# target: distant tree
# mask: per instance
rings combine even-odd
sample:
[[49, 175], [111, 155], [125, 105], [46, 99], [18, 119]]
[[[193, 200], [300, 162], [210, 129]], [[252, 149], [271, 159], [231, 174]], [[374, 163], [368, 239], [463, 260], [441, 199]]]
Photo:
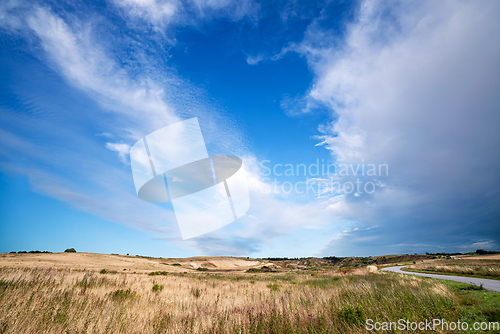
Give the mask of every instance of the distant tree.
[[67, 253], [71, 252], [75, 252], [77, 251], [73, 248], [68, 248], [70, 249], [67, 249], [63, 252], [69, 252]]
[[493, 254], [497, 254], [500, 253], [499, 251], [489, 251], [482, 249], [477, 249], [475, 253], [481, 255]]

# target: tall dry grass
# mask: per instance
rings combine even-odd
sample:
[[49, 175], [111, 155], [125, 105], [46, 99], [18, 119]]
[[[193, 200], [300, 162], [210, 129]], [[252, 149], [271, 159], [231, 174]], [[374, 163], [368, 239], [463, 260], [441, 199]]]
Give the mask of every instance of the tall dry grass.
[[363, 269], [349, 275], [327, 274], [318, 275], [285, 273], [245, 274], [240, 273], [219, 275], [202, 273], [188, 276], [180, 274], [154, 275], [124, 273], [102, 274], [96, 271], [74, 271], [67, 269], [4, 269], [0, 271], [0, 332], [7, 333], [354, 333], [365, 332], [364, 321], [369, 318], [379, 321], [394, 321], [400, 318], [419, 320], [436, 318], [457, 319], [458, 315], [454, 296], [442, 284], [416, 277], [397, 275], [389, 273], [369, 273]]
[[467, 275], [475, 276], [475, 275], [500, 279], [500, 261], [484, 260], [438, 260], [438, 261], [427, 263], [421, 263], [408, 266], [409, 269], [428, 271], [439, 273]]

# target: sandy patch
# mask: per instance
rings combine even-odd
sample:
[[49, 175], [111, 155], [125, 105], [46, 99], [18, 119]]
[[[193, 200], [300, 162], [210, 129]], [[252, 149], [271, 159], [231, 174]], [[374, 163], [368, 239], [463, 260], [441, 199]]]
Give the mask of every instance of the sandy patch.
[[230, 259], [215, 259], [207, 261], [215, 267], [221, 269], [232, 269], [247, 268], [259, 265], [261, 263], [258, 261], [250, 261], [239, 259], [232, 259], [228, 258]]

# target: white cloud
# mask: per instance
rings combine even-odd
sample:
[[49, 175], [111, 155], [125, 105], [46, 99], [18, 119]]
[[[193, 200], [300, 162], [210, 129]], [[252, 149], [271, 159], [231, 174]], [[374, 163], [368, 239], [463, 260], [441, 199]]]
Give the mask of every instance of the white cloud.
[[[151, 231], [173, 240], [180, 237], [173, 212], [161, 206], [141, 201], [137, 198], [130, 169], [114, 162], [108, 150], [116, 152], [121, 161], [127, 164], [128, 152], [131, 144], [148, 133], [183, 118], [202, 116], [205, 138], [211, 149], [224, 152], [224, 147], [231, 146], [228, 153], [241, 151], [241, 141], [244, 136], [238, 132], [238, 128], [204, 101], [204, 95], [164, 68], [150, 69], [154, 60], [146, 59], [130, 74], [103, 44], [96, 41], [94, 21], [66, 20], [47, 8], [37, 7], [19, 13], [17, 18], [23, 24], [11, 32], [27, 39], [44, 52], [35, 54], [43, 61], [48, 59], [48, 64], [73, 86], [85, 92], [99, 103], [101, 107], [86, 111], [84, 118], [72, 113], [83, 108], [65, 105], [62, 109], [51, 102], [45, 104], [39, 98], [35, 103], [42, 116], [29, 122], [13, 110], [4, 109], [3, 125], [11, 131], [0, 131], [4, 144], [0, 152], [2, 169], [26, 175], [37, 191], [69, 203], [74, 207], [109, 220], [127, 225], [137, 229]], [[119, 143], [101, 143], [105, 138], [115, 138]], [[16, 136], [15, 132], [31, 135]], [[92, 134], [84, 133], [88, 126]], [[82, 118], [87, 123], [82, 127]]]
[[126, 164], [130, 164], [130, 163], [127, 158], [130, 152], [131, 145], [120, 143], [106, 143], [106, 148], [112, 151], [114, 151], [118, 153], [119, 160]]
[[[349, 27], [345, 44], [326, 43], [323, 37], [329, 33], [314, 24], [310, 26], [305, 39], [295, 50], [306, 56], [317, 77], [308, 97], [329, 104], [339, 116], [330, 129], [321, 126], [325, 135], [318, 138], [341, 163], [358, 163], [365, 162], [388, 163], [392, 175], [382, 180], [387, 185], [372, 196], [346, 197], [346, 203], [334, 209], [344, 217], [368, 224], [382, 221], [398, 238], [412, 230], [409, 226], [422, 221], [422, 227], [415, 230], [415, 238], [430, 237], [429, 231], [425, 231], [427, 224], [434, 224], [434, 231], [441, 230], [446, 239], [488, 236], [492, 237], [498, 229], [492, 221], [497, 213], [494, 209], [498, 195], [487, 197], [487, 193], [500, 184], [497, 169], [500, 157], [496, 153], [500, 137], [495, 125], [500, 123], [500, 101], [497, 93], [500, 87], [500, 42], [496, 35], [500, 30], [498, 2], [410, 2], [386, 3], [366, 0], [361, 6], [358, 18]], [[471, 221], [478, 221], [475, 231], [470, 230]], [[463, 205], [464, 201], [471, 203], [476, 209]]]
[[175, 25], [198, 25], [201, 20], [208, 20], [215, 17], [226, 17], [236, 21], [246, 17], [255, 18], [258, 12], [259, 5], [250, 0], [243, 0], [239, 1], [229, 0], [212, 0], [206, 1], [192, 0], [188, 1], [166, 0], [114, 0], [115, 4], [120, 8], [127, 12], [130, 17], [140, 19], [150, 23], [157, 29], [164, 31], [168, 26]]
[[[164, 99], [166, 94], [162, 84], [149, 77], [139, 76], [138, 80], [131, 79], [128, 73], [117, 64], [95, 40], [91, 24], [75, 25], [80, 28], [71, 27], [61, 18], [45, 8], [37, 8], [27, 19], [28, 25], [40, 40], [43, 48], [47, 53], [57, 70], [61, 72], [72, 84], [90, 93], [106, 107], [115, 112], [125, 114], [134, 121], [136, 130], [140, 129], [148, 131], [163, 125], [167, 125], [178, 120], [173, 108], [166, 103]], [[133, 137], [139, 137], [138, 133], [132, 133]]]

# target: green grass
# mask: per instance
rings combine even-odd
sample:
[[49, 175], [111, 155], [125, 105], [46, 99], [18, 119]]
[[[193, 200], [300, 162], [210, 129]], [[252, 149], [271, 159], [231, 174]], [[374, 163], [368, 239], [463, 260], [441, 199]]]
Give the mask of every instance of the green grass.
[[471, 289], [469, 284], [444, 280], [441, 282], [448, 287], [458, 298], [459, 309], [461, 316], [460, 320], [463, 321], [468, 322], [471, 328], [473, 322], [480, 322], [484, 321], [491, 322], [500, 322], [500, 293], [493, 292], [482, 289]]

